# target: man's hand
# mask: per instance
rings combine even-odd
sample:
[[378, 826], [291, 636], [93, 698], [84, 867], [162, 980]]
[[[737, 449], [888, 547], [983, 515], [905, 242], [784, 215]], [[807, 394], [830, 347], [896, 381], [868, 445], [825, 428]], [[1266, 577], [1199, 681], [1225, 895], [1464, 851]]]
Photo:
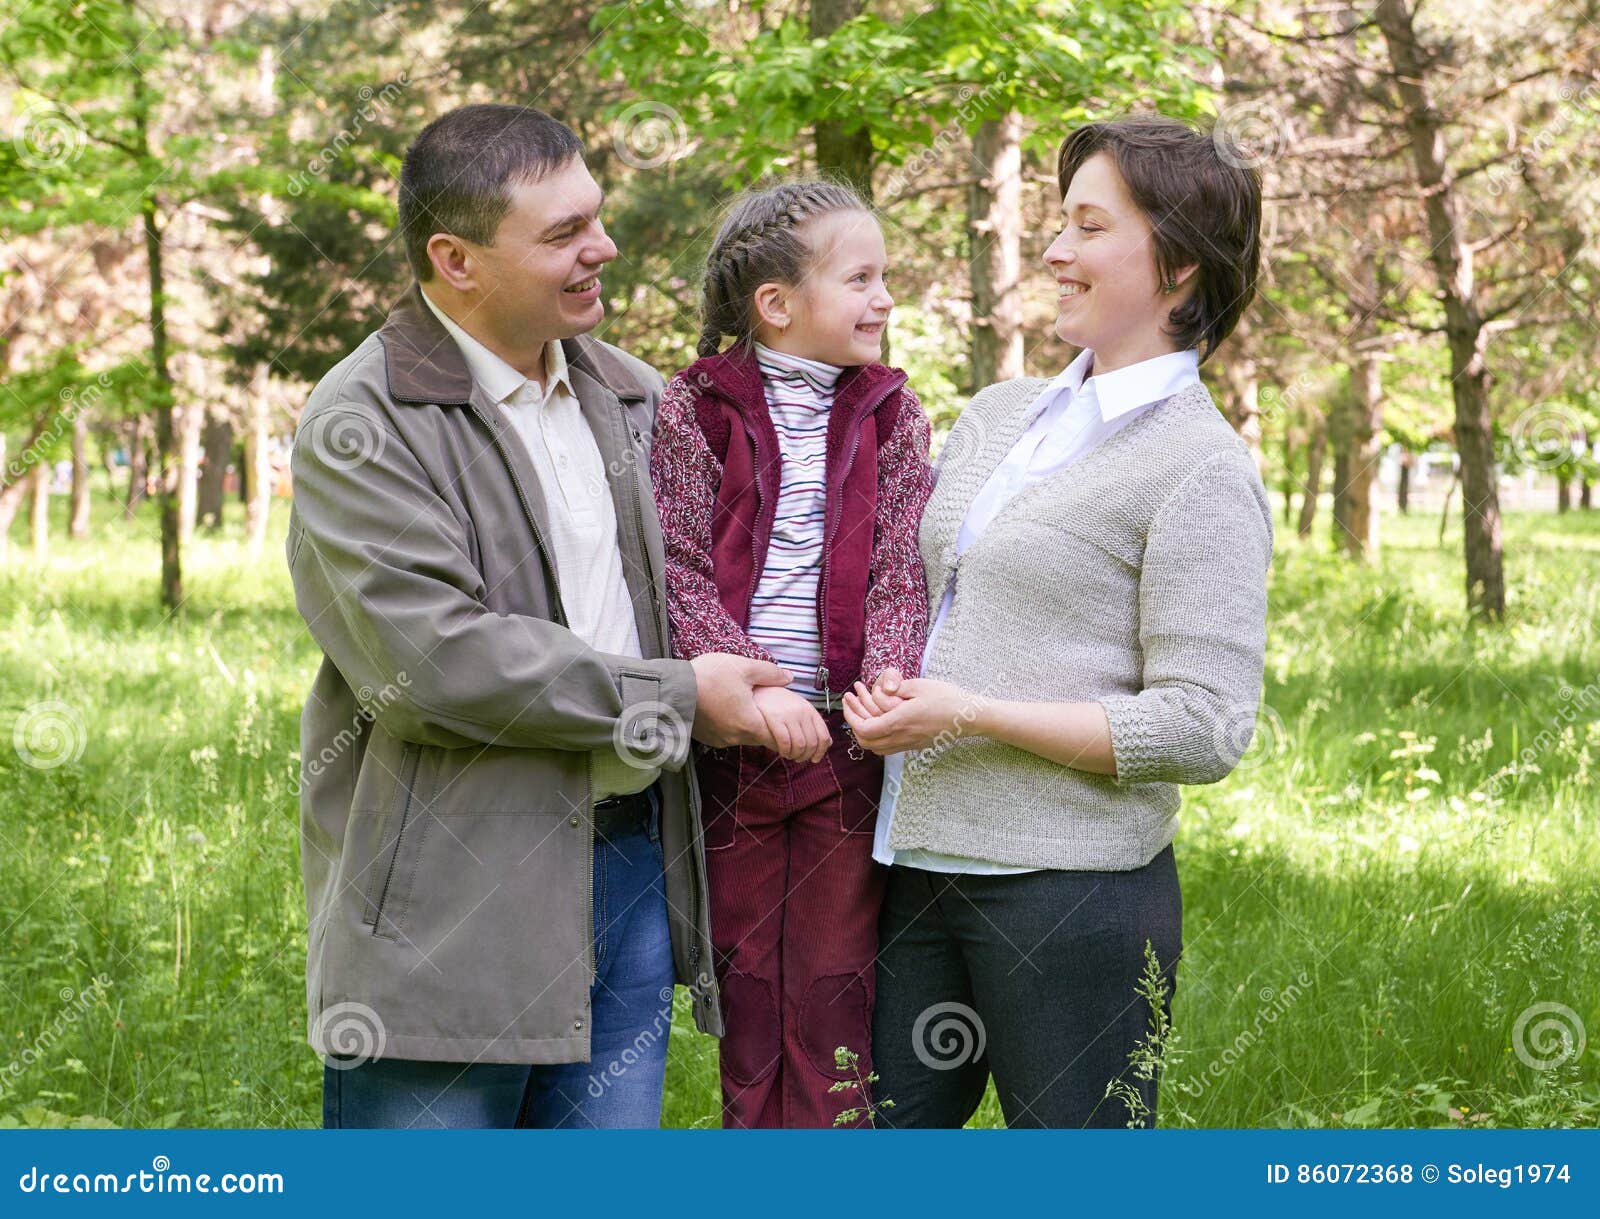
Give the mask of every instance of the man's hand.
[[695, 739], [715, 748], [725, 748], [736, 745], [759, 745], [776, 749], [777, 743], [752, 696], [755, 687], [783, 687], [792, 680], [791, 675], [779, 665], [726, 653], [706, 653], [691, 661], [697, 684], [697, 705], [692, 734]]
[[788, 760], [820, 762], [826, 754], [831, 742], [831, 734], [822, 716], [806, 699], [789, 690], [768, 686], [757, 688], [753, 693], [754, 702], [760, 711], [775, 742], [776, 753]]

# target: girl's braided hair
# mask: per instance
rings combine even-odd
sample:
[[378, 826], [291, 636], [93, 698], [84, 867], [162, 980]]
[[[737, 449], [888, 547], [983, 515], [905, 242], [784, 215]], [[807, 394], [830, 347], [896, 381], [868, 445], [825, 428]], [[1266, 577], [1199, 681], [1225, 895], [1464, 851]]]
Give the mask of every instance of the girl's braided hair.
[[815, 253], [801, 231], [808, 222], [841, 211], [872, 211], [851, 186], [829, 181], [807, 181], [779, 185], [741, 195], [731, 205], [709, 253], [702, 300], [702, 326], [696, 350], [701, 357], [716, 355], [724, 336], [732, 336], [742, 343], [753, 343], [757, 318], [754, 297], [759, 286], [770, 281], [799, 286], [810, 267]]

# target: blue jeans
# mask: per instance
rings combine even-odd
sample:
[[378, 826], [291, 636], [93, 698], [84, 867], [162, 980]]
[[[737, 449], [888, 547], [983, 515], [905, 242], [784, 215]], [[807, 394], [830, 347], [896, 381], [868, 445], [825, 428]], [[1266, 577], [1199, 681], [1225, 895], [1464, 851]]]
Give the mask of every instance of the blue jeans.
[[440, 1062], [380, 1059], [353, 1066], [327, 1065], [324, 1072], [324, 1128], [653, 1128], [659, 1126], [672, 1010], [673, 966], [665, 898], [658, 808], [648, 828], [603, 839], [597, 834], [594, 855], [594, 934], [596, 977], [592, 987], [591, 1061], [549, 1065]]

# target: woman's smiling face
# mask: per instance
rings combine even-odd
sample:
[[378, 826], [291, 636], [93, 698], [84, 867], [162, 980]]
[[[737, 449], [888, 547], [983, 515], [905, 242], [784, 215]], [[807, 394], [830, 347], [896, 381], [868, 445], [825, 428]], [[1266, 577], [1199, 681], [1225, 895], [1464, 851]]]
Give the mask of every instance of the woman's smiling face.
[[[1185, 298], [1185, 292], [1163, 294], [1159, 283], [1152, 230], [1109, 154], [1100, 151], [1086, 159], [1070, 181], [1062, 206], [1065, 227], [1043, 255], [1059, 287], [1056, 334], [1067, 343], [1094, 350], [1096, 374], [1176, 350], [1162, 329], [1171, 310]], [[1189, 280], [1193, 267], [1178, 272], [1180, 281]]]

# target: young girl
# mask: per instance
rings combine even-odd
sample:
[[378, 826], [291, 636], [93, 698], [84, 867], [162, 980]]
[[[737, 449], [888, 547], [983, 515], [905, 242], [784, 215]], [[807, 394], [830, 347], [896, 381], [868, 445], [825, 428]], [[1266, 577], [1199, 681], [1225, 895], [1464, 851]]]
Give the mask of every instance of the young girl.
[[727, 1017], [720, 1062], [726, 1127], [828, 1126], [860, 1096], [828, 1089], [852, 1074], [835, 1065], [836, 1046], [858, 1053], [863, 1076], [869, 1070], [876, 931], [884, 874], [870, 857], [883, 760], [856, 747], [843, 722], [841, 692], [917, 674], [927, 623], [927, 599], [916, 531], [930, 488], [928, 421], [903, 372], [876, 363], [893, 301], [884, 283], [886, 245], [869, 207], [845, 185], [809, 181], [747, 194], [733, 205], [709, 253], [698, 361], [671, 381], [658, 407], [651, 468], [666, 543], [668, 608], [679, 657], [723, 651], [778, 662], [794, 676], [791, 686], [757, 689], [757, 702], [777, 748], [702, 749], [697, 755], [717, 974]]

